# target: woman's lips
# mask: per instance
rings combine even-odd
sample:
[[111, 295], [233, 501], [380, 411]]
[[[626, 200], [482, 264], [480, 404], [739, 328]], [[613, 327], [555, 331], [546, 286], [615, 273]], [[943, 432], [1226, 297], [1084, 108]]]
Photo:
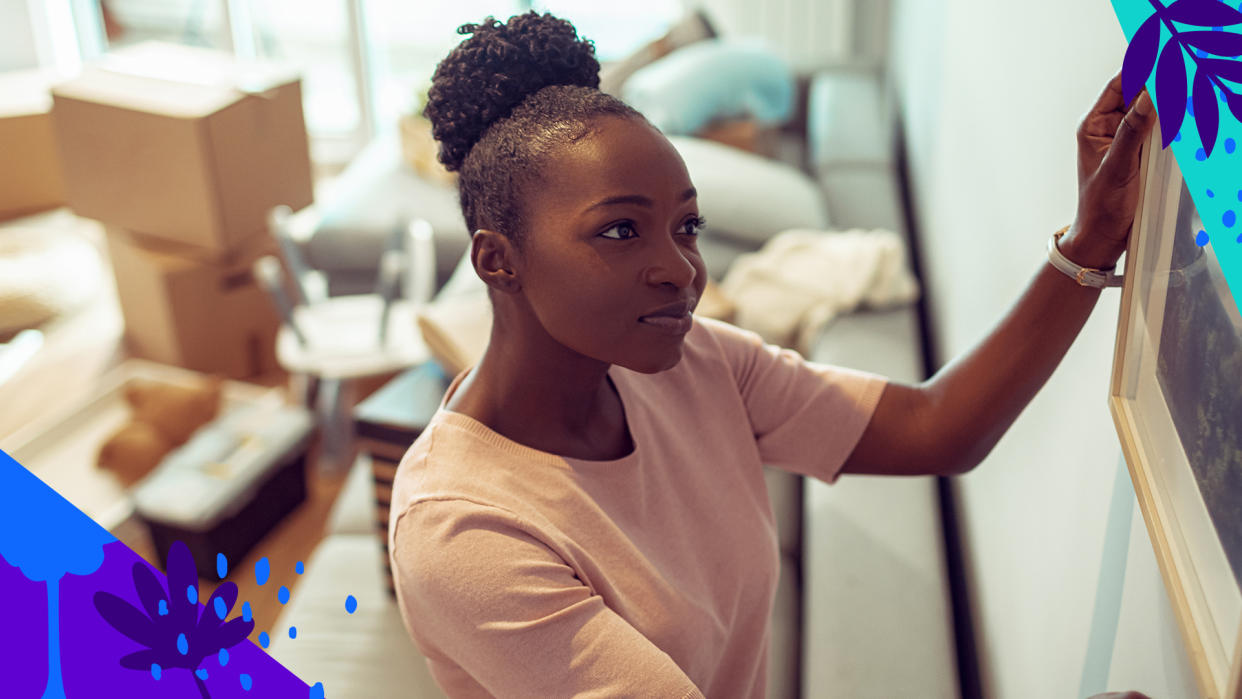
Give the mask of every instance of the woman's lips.
[[692, 318], [690, 312], [683, 315], [675, 317], [671, 316], [661, 315], [646, 316], [639, 319], [639, 322], [658, 330], [672, 334], [685, 334], [692, 328]]

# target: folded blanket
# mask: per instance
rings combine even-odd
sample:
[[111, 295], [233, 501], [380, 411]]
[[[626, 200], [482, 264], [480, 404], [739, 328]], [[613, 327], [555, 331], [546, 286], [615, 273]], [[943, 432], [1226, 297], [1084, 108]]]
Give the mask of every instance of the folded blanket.
[[918, 298], [919, 286], [908, 267], [904, 242], [896, 233], [884, 230], [853, 230], [838, 232], [797, 229], [782, 232], [768, 241], [758, 252], [739, 256], [733, 263], [721, 284], [721, 290], [735, 305], [734, 324], [758, 333], [768, 342], [795, 349], [807, 357], [820, 331], [837, 315], [860, 307], [887, 308], [911, 303]]

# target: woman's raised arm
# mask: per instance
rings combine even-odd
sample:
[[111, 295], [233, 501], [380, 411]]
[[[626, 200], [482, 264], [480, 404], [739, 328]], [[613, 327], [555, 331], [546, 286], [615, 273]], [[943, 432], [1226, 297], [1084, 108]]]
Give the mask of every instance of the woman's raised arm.
[[[933, 377], [916, 386], [889, 383], [869, 424], [843, 469], [845, 473], [900, 475], [952, 475], [964, 473], [980, 463], [1048, 379], [1084, 325], [1099, 296], [1101, 289], [1083, 285], [1045, 261], [1024, 292], [991, 332], [981, 342], [940, 369]], [[1155, 112], [1145, 90], [1128, 109], [1124, 108], [1120, 73], [1112, 79], [1077, 131], [1079, 195], [1076, 219], [1057, 246], [1067, 259], [1082, 267], [1110, 269], [1125, 250], [1139, 195], [1140, 149], [1155, 121]]]

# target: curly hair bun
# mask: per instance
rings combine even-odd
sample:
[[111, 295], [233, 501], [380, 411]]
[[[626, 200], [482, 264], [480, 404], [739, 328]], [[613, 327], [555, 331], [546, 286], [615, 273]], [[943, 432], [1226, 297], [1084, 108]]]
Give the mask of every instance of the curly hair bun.
[[598, 88], [600, 66], [594, 55], [594, 43], [579, 38], [573, 24], [550, 14], [540, 15], [532, 11], [501, 23], [490, 16], [478, 24], [465, 24], [458, 29], [458, 34], [472, 34], [452, 50], [436, 69], [424, 114], [432, 122], [434, 138], [440, 143], [439, 159], [450, 172], [459, 170], [467, 154], [491, 124], [507, 116], [528, 96], [549, 85], [569, 85]]

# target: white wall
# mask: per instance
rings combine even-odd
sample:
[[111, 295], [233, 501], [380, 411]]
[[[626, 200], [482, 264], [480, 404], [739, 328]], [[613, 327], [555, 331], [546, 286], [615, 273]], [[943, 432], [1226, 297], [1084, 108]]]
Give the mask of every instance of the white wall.
[[[1102, 1], [897, 0], [890, 55], [896, 93], [905, 120], [913, 191], [937, 354], [941, 363], [974, 345], [1016, 299], [1043, 261], [1047, 236], [1073, 218], [1076, 199], [1075, 128], [1121, 63], [1126, 42], [1109, 3]], [[1120, 293], [1106, 290], [1088, 324], [1060, 368], [983, 465], [956, 483], [984, 696], [1005, 699], [1077, 696], [1084, 676], [1119, 448], [1106, 403]], [[1122, 569], [1103, 572], [1126, 577], [1119, 623], [1125, 635], [1104, 658], [1108, 689], [1138, 688], [1154, 697], [1194, 696], [1182, 647], [1149, 545], [1132, 547]], [[1147, 542], [1141, 520], [1132, 536]], [[1164, 614], [1137, 599], [1164, 605]]]
[[0, 0], [0, 39], [0, 71], [24, 69], [38, 67], [38, 60], [29, 9], [26, 0]]

